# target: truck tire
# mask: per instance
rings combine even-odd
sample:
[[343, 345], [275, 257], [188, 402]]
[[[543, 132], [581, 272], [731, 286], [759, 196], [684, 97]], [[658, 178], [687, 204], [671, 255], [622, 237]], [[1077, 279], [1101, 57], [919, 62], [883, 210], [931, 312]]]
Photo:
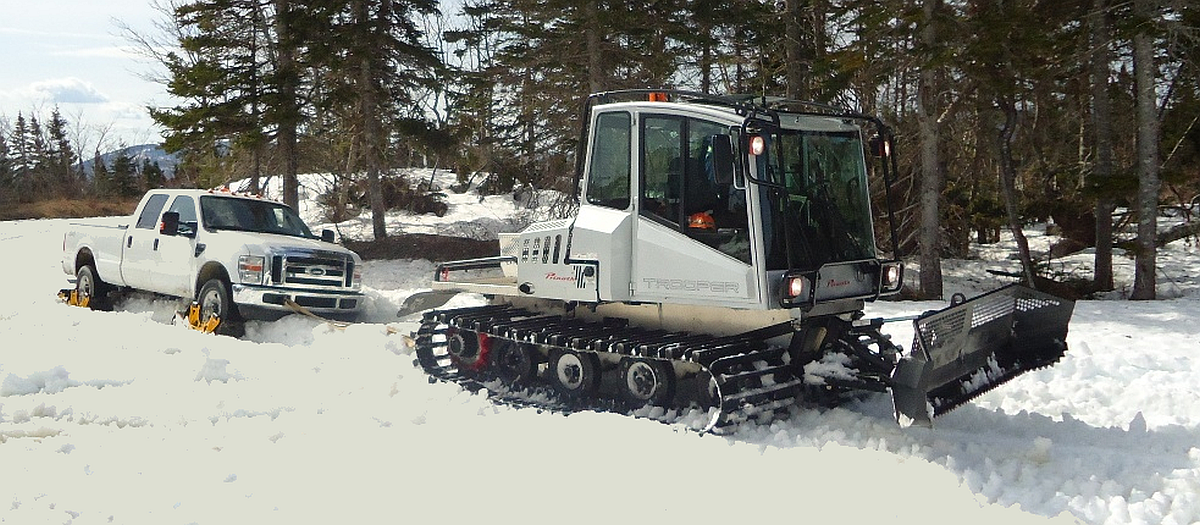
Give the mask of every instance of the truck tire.
[[242, 335], [243, 326], [232, 301], [229, 284], [223, 278], [212, 278], [205, 282], [199, 290], [196, 300], [200, 307], [200, 321], [202, 325], [210, 318], [215, 315], [220, 318], [220, 323], [216, 329], [216, 333], [238, 337]]
[[89, 308], [93, 310], [107, 310], [111, 308], [107, 297], [110, 286], [99, 278], [95, 268], [90, 264], [85, 264], [78, 269], [76, 276], [76, 285], [75, 290], [80, 301], [87, 299]]

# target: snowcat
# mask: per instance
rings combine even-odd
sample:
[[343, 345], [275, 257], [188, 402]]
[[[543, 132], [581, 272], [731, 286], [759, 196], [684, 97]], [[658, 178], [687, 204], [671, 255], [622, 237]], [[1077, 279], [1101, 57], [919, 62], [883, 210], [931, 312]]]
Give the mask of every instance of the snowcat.
[[[646, 405], [707, 408], [709, 429], [750, 419], [761, 420], [797, 405], [831, 406], [860, 392], [890, 393], [898, 422], [927, 425], [936, 417], [1025, 372], [1053, 364], [1063, 356], [1072, 302], [1016, 284], [909, 319], [915, 324], [913, 345], [905, 351], [880, 330], [886, 320], [865, 318], [864, 303], [899, 293], [903, 284], [903, 265], [897, 257], [882, 257], [876, 239], [867, 173], [874, 171], [890, 182], [896, 166], [891, 132], [879, 119], [847, 110], [805, 102], [754, 96], [720, 96], [669, 90], [630, 90], [592, 94], [585, 100], [575, 178], [577, 209], [570, 218], [535, 223], [516, 234], [502, 234], [497, 256], [439, 264], [428, 292], [414, 295], [397, 314], [403, 317], [424, 311], [419, 330], [413, 334], [418, 363], [435, 379], [463, 382], [502, 381], [508, 389], [552, 387], [556, 399], [589, 404], [602, 399], [633, 409]], [[484, 306], [440, 309], [453, 294], [478, 293], [488, 298]], [[885, 216], [896, 247], [896, 225], [888, 201]]]

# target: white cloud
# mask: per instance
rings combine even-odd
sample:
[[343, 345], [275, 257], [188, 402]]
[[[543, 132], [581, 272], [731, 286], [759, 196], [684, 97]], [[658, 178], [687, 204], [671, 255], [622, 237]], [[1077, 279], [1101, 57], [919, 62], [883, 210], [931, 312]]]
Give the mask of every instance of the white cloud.
[[109, 97], [102, 93], [89, 82], [73, 77], [53, 79], [36, 82], [29, 86], [29, 90], [34, 94], [33, 98], [46, 101], [55, 104], [100, 104], [109, 102]]
[[53, 52], [52, 55], [57, 56], [80, 58], [101, 58], [122, 59], [137, 58], [136, 52], [130, 46], [106, 46], [104, 47], [87, 47]]

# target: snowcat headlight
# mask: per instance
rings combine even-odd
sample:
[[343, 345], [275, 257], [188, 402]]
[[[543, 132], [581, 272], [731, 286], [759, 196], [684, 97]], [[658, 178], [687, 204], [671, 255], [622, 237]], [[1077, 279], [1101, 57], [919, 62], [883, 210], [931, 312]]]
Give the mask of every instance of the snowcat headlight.
[[261, 256], [243, 255], [239, 257], [238, 269], [240, 281], [244, 283], [261, 284], [263, 279], [265, 264], [265, 257]]
[[811, 281], [807, 276], [794, 275], [792, 276], [785, 276], [783, 284], [783, 301], [785, 306], [790, 306], [809, 302], [812, 291]]
[[750, 138], [750, 153], [756, 156], [761, 155], [766, 151], [765, 139], [761, 136], [755, 135]]
[[899, 291], [902, 286], [903, 271], [902, 270], [902, 264], [898, 262], [884, 263], [881, 269], [881, 278], [880, 289], [881, 293], [890, 293]]

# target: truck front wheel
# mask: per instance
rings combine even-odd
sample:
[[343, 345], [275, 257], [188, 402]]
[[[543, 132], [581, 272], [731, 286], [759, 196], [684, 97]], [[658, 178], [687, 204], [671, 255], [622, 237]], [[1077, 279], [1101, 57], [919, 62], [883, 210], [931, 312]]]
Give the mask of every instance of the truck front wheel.
[[87, 306], [94, 310], [105, 310], [109, 307], [107, 295], [109, 285], [100, 280], [94, 267], [90, 264], [85, 264], [78, 269], [76, 276], [76, 294], [82, 305], [86, 299]]
[[221, 278], [211, 278], [203, 284], [197, 296], [197, 302], [200, 308], [200, 324], [204, 325], [214, 316], [218, 317], [220, 321], [215, 332], [225, 335], [240, 336], [241, 324], [231, 299], [230, 286]]

